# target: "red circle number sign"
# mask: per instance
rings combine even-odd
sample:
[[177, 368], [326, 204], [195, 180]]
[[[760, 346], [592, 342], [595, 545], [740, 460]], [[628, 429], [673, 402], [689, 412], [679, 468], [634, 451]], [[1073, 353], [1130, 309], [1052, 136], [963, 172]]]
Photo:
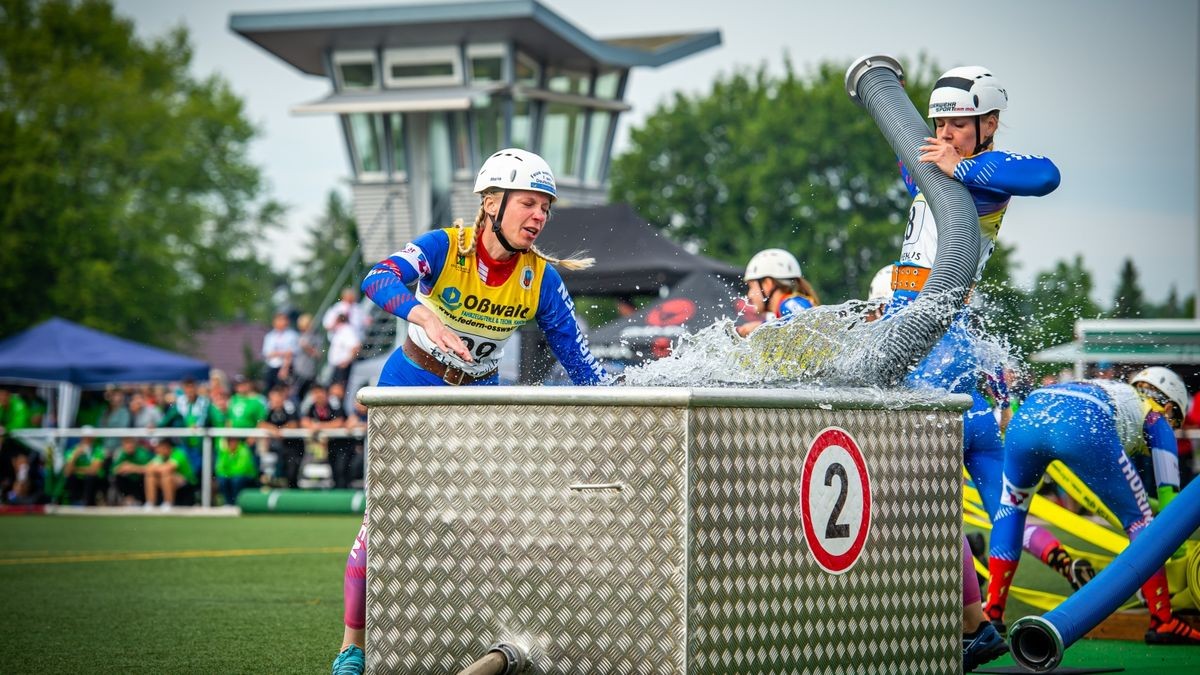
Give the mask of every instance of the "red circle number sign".
[[800, 497], [804, 533], [807, 544], [817, 563], [827, 572], [840, 574], [850, 569], [860, 557], [870, 528], [871, 508], [871, 484], [865, 461], [856, 441], [844, 429], [829, 427], [820, 432], [809, 446], [803, 465]]

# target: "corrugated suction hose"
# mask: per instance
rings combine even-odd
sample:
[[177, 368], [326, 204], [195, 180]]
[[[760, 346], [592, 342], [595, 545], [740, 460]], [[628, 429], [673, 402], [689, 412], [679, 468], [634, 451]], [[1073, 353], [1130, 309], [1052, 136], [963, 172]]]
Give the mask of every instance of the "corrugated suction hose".
[[971, 197], [963, 184], [945, 174], [933, 164], [919, 162], [919, 149], [930, 130], [907, 96], [902, 85], [903, 72], [899, 63], [889, 55], [860, 58], [847, 70], [845, 84], [849, 97], [868, 111], [923, 193], [938, 227], [936, 264], [916, 302], [940, 305], [932, 311], [913, 312], [863, 326], [865, 330], [886, 332], [877, 342], [881, 348], [869, 358], [877, 360], [869, 370], [878, 374], [880, 385], [894, 385], [902, 379], [911, 367], [924, 358], [944, 333], [963, 304], [973, 281], [980, 251], [980, 232], [977, 213]]

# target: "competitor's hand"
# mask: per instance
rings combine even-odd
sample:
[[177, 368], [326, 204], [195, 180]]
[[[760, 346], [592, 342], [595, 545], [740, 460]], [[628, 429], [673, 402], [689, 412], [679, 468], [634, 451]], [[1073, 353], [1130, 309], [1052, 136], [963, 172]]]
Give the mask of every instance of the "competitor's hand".
[[919, 147], [921, 154], [919, 161], [925, 163], [934, 163], [948, 176], [952, 176], [962, 158], [958, 152], [949, 142], [932, 137], [925, 137], [927, 144]]
[[454, 354], [467, 363], [472, 363], [473, 359], [465, 344], [458, 335], [448, 329], [434, 313], [424, 306], [418, 305], [412, 309], [408, 317], [409, 321], [422, 327], [433, 345], [445, 352]]
[[434, 345], [448, 353], [453, 353], [467, 363], [473, 363], [472, 355], [465, 344], [459, 336], [444, 326], [440, 321], [435, 318], [433, 325], [423, 325], [427, 335]]

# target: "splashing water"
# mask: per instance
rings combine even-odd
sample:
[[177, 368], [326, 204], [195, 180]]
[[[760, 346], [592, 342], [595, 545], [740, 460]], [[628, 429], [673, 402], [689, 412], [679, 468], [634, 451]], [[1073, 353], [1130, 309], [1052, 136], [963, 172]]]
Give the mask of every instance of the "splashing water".
[[[879, 364], [889, 356], [884, 346], [897, 339], [896, 329], [904, 319], [945, 317], [952, 312], [946, 297], [921, 298], [891, 313], [886, 319], [869, 320], [880, 306], [857, 300], [837, 305], [818, 306], [782, 320], [767, 322], [744, 339], [736, 334], [732, 320], [725, 319], [678, 339], [670, 356], [625, 370], [625, 384], [639, 386], [839, 388], [864, 387], [876, 389], [882, 384]], [[955, 361], [961, 363], [941, 386], [959, 392], [972, 387], [981, 374], [996, 374], [1010, 358], [1010, 348], [1006, 342], [988, 334], [984, 328], [964, 321], [962, 332], [966, 337], [965, 348], [954, 351]]]

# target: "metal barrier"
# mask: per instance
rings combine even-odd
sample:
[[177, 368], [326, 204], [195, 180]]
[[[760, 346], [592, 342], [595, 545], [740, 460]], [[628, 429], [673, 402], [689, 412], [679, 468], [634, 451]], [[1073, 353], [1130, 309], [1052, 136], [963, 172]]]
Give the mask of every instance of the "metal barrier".
[[287, 428], [276, 430], [257, 428], [231, 428], [225, 427], [197, 428], [164, 427], [142, 428], [44, 428], [15, 430], [8, 433], [30, 447], [47, 450], [49, 444], [53, 443], [55, 452], [61, 452], [61, 440], [86, 436], [97, 438], [157, 438], [161, 437], [201, 439], [202, 461], [199, 469], [200, 479], [201, 506], [209, 509], [212, 505], [212, 485], [213, 449], [212, 442], [214, 438], [258, 438], [256, 452], [260, 457], [267, 453], [262, 450], [264, 444], [272, 438], [364, 438], [366, 434], [365, 426], [346, 429], [313, 429]]
[[971, 403], [965, 395], [923, 400], [875, 390], [808, 393], [786, 390], [589, 388], [445, 387], [437, 388], [365, 388], [358, 398], [369, 407], [367, 630], [370, 672], [456, 673], [503, 645], [527, 658], [529, 673], [887, 672], [954, 673], [961, 669], [961, 413]]

